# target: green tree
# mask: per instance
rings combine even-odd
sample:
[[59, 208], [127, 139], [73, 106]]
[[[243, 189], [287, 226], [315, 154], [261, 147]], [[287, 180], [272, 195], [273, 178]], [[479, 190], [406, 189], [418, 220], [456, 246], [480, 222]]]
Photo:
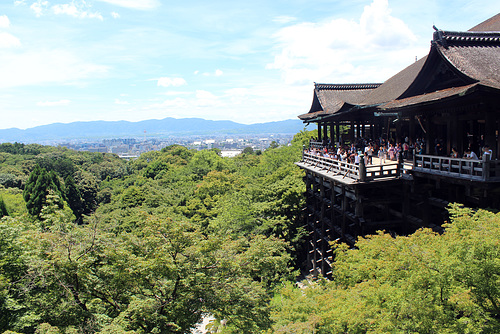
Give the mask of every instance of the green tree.
[[497, 333], [500, 329], [497, 306], [500, 302], [500, 252], [498, 247], [500, 238], [500, 215], [482, 210], [475, 211], [455, 206], [450, 209], [452, 223], [446, 226], [445, 234], [437, 234], [428, 229], [423, 229], [408, 237], [400, 236], [395, 238], [383, 233], [358, 240], [356, 249], [349, 249], [344, 245], [336, 245], [334, 279], [330, 282], [320, 280], [299, 289], [288, 285], [273, 301], [274, 330], [283, 333], [389, 333]]
[[72, 176], [68, 175], [65, 179], [65, 197], [69, 206], [73, 212], [77, 219], [81, 218], [83, 211], [83, 205], [81, 196], [78, 188]]
[[249, 146], [248, 146], [244, 148], [242, 152], [242, 154], [253, 154], [254, 152], [253, 148]]
[[63, 206], [63, 196], [61, 190], [61, 185], [57, 175], [53, 172], [48, 172], [43, 168], [38, 165], [35, 168], [32, 172], [29, 177], [23, 192], [23, 196], [25, 200], [28, 211], [33, 217], [39, 217], [41, 210], [46, 203], [46, 199], [50, 189], [59, 195], [59, 201], [57, 204], [61, 209]]
[[4, 201], [2, 197], [0, 197], [0, 218], [4, 216], [8, 216], [9, 214], [9, 213], [6, 206]]
[[91, 173], [86, 171], [77, 171], [74, 176], [74, 179], [81, 196], [82, 200], [82, 214], [88, 215], [95, 211], [97, 204], [97, 197], [99, 189], [99, 182], [97, 177]]
[[213, 170], [220, 171], [226, 170], [230, 170], [233, 168], [228, 160], [221, 157], [216, 153], [212, 150], [203, 150], [196, 152], [189, 162], [189, 166], [193, 174], [195, 174], [198, 179], [200, 179], [211, 171]]
[[21, 236], [23, 232], [23, 225], [18, 221], [10, 217], [4, 217], [0, 222], [0, 332], [14, 328], [16, 323], [18, 323], [25, 310], [26, 305], [24, 305], [22, 297], [22, 289], [18, 284], [22, 277], [26, 273], [27, 267], [25, 261], [25, 246], [21, 240]]

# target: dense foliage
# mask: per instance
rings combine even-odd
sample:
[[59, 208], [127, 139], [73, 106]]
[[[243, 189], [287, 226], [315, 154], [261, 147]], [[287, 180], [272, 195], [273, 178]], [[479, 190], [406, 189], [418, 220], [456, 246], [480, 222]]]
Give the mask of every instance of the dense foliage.
[[387, 234], [374, 235], [358, 241], [356, 250], [349, 250], [343, 245], [337, 245], [334, 279], [330, 281], [320, 280], [301, 288], [288, 284], [273, 301], [273, 330], [277, 333], [500, 333], [500, 215], [483, 210], [475, 211], [455, 205], [449, 209], [453, 219], [442, 236], [427, 229], [421, 230], [410, 236], [393, 238]]
[[207, 314], [214, 318], [212, 326], [228, 333], [255, 333], [271, 327], [269, 300], [282, 283], [295, 278], [295, 249], [300, 246], [301, 229], [299, 225], [303, 198], [302, 172], [292, 164], [299, 159], [302, 146], [309, 136], [301, 132], [290, 146], [271, 148], [262, 153], [249, 150], [235, 158], [221, 158], [215, 150], [194, 151], [175, 145], [162, 150], [142, 154], [137, 160], [126, 162], [111, 154], [76, 152], [62, 148], [15, 144], [0, 144], [0, 183], [0, 207], [3, 217], [0, 223], [0, 333], [6, 330], [22, 333], [187, 333]]
[[175, 145], [162, 150], [142, 154], [137, 160], [126, 162], [111, 154], [91, 153], [37, 145], [0, 144], [0, 333], [189, 333], [203, 317], [214, 318], [209, 330], [219, 333], [498, 333], [500, 328], [500, 215], [483, 210], [475, 211], [457, 206], [450, 208], [452, 220], [442, 236], [425, 229], [407, 237], [392, 237], [382, 233], [359, 240], [355, 250], [340, 244], [335, 245], [335, 272], [331, 282], [319, 278], [296, 285], [297, 271], [303, 256], [301, 213], [304, 205], [302, 171], [294, 166], [310, 133], [298, 133], [289, 147], [270, 147], [264, 152], [249, 150], [234, 158], [221, 158], [215, 150], [196, 151]]

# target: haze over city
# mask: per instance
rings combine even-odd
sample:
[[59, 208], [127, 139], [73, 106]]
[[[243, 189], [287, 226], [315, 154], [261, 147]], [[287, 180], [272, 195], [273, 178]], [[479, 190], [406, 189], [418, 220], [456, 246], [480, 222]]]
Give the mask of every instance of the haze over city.
[[384, 81], [428, 52], [434, 25], [441, 29], [464, 31], [500, 11], [500, 2], [494, 1], [431, 1], [426, 0], [416, 2], [379, 0], [367, 1], [208, 1], [181, 2], [152, 0], [14, 0], [0, 3], [0, 108], [1, 116], [0, 129], [15, 127], [22, 129], [57, 122], [104, 120], [120, 120], [137, 121], [149, 119], [196, 117], [213, 120], [230, 120], [246, 124], [291, 119], [309, 110], [314, 82], [351, 83]]

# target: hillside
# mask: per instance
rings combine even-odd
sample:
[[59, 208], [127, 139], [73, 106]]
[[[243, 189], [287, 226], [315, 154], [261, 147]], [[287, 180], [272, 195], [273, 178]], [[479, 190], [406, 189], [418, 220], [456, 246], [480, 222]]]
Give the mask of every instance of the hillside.
[[214, 121], [197, 118], [186, 118], [182, 119], [166, 118], [159, 120], [147, 120], [138, 122], [120, 121], [98, 121], [65, 123], [57, 123], [30, 128], [23, 130], [16, 128], [0, 130], [0, 142], [22, 142], [26, 143], [50, 140], [85, 139], [96, 138], [136, 137], [141, 136], [147, 131], [148, 136], [162, 137], [167, 136], [179, 136], [225, 134], [265, 134], [269, 133], [282, 134], [294, 134], [305, 128], [301, 120], [288, 120], [247, 125], [229, 121]]

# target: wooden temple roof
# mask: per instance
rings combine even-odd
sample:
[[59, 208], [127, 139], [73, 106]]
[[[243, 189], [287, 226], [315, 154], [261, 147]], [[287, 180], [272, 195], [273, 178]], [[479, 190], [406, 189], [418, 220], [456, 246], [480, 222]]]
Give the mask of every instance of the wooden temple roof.
[[[494, 91], [500, 96], [500, 13], [466, 32], [458, 32], [435, 30], [429, 54], [392, 77], [382, 84], [362, 84], [340, 85], [315, 84], [313, 103], [309, 112], [298, 117], [305, 122], [313, 122], [327, 119], [349, 119], [349, 113], [354, 117], [360, 114], [360, 110], [365, 113], [383, 112], [391, 112], [414, 106], [442, 102], [447, 99], [457, 98], [483, 90]], [[497, 31], [486, 31], [493, 28]]]
[[316, 119], [323, 116], [335, 114], [347, 109], [347, 110], [363, 101], [369, 94], [373, 90], [377, 88], [381, 85], [380, 83], [362, 84], [325, 84], [315, 83], [314, 95], [312, 105], [310, 111], [307, 113], [299, 116], [299, 118], [305, 121], [311, 119]]

